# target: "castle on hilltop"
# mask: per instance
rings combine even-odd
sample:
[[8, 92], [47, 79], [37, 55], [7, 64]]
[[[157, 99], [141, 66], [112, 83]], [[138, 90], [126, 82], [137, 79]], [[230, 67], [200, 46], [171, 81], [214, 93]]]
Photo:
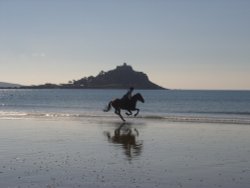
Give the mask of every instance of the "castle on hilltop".
[[67, 84], [61, 84], [59, 85], [47, 83], [47, 84], [35, 86], [26, 86], [22, 88], [72, 88], [93, 89], [126, 89], [132, 86], [138, 89], [166, 89], [150, 81], [148, 77], [145, 73], [136, 71], [133, 70], [132, 66], [128, 65], [124, 61], [123, 65], [118, 66], [114, 69], [106, 72], [104, 71], [100, 71], [98, 75], [94, 77], [95, 76], [84, 77], [78, 80], [69, 81]]
[[142, 72], [134, 71], [132, 67], [133, 66], [128, 65], [124, 61], [123, 65], [118, 66], [114, 69], [106, 72], [102, 71], [95, 77], [91, 76], [89, 77], [85, 77], [79, 80], [73, 82], [73, 85], [78, 87], [95, 88], [99, 88], [118, 89], [122, 89], [127, 88], [132, 86], [138, 89], [164, 89], [164, 88], [155, 84], [151, 82], [146, 74]]

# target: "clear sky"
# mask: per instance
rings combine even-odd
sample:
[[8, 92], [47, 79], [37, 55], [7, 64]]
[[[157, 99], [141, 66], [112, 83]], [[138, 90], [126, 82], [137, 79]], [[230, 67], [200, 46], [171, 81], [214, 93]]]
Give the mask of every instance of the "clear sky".
[[250, 89], [250, 0], [136, 0], [0, 0], [0, 81], [24, 84], [61, 83], [66, 83], [70, 80], [92, 75], [96, 76], [101, 70], [108, 71], [126, 62], [136, 70], [144, 72], [149, 76], [150, 80], [164, 87], [172, 89]]

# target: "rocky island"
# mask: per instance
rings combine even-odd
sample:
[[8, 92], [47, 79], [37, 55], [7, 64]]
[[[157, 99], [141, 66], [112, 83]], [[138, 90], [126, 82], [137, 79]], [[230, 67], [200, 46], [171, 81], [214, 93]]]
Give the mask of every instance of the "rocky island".
[[133, 70], [132, 66], [128, 65], [125, 62], [122, 66], [118, 66], [114, 69], [106, 72], [102, 71], [96, 76], [91, 76], [82, 78], [78, 80], [69, 81], [68, 83], [64, 84], [60, 84], [60, 85], [48, 83], [41, 85], [23, 86], [19, 88], [37, 88], [41, 89], [54, 88], [72, 88], [93, 89], [124, 89], [132, 86], [138, 89], [166, 89], [150, 81], [148, 77], [145, 73]]

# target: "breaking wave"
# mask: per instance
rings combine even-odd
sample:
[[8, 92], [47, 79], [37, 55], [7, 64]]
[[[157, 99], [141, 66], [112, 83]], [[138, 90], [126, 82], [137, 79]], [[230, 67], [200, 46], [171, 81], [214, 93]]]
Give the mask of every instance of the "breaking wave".
[[[156, 121], [177, 122], [186, 122], [207, 123], [215, 123], [236, 124], [243, 124], [250, 125], [250, 117], [231, 117], [209, 116], [179, 115], [162, 115], [149, 114], [145, 115], [140, 115], [136, 118], [132, 117], [128, 117], [124, 116], [124, 118], [130, 120], [134, 119], [138, 119], [148, 121]], [[49, 112], [51, 113], [36, 112], [32, 113], [18, 112], [1, 112], [0, 110], [0, 119], [54, 119], [52, 120], [61, 119], [79, 119], [83, 118], [96, 119], [116, 119], [120, 120], [118, 116], [112, 113], [107, 114], [99, 113], [88, 113], [90, 114], [84, 113], [57, 113]], [[246, 115], [245, 112], [244, 115]]]

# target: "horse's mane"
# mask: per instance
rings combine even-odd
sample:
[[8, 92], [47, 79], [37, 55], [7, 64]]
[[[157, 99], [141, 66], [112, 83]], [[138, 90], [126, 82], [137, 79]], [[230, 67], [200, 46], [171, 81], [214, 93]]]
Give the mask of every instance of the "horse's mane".
[[143, 96], [139, 93], [137, 93], [133, 95], [133, 97], [136, 96]]
[[140, 93], [136, 93], [136, 94], [132, 96], [132, 99], [137, 100], [139, 99], [141, 102], [141, 99], [144, 103], [144, 98], [143, 97]]

